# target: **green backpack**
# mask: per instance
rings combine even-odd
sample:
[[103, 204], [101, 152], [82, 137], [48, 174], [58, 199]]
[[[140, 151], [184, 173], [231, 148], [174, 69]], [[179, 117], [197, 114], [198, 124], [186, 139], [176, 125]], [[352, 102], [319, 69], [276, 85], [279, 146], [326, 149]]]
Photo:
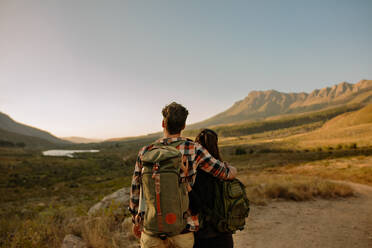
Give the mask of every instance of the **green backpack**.
[[143, 167], [141, 185], [143, 198], [145, 201], [145, 214], [143, 220], [144, 232], [152, 236], [156, 236], [163, 238], [180, 234], [185, 228], [187, 223], [184, 214], [188, 210], [189, 202], [186, 184], [181, 182], [180, 178], [182, 158], [181, 152], [175, 147], [184, 141], [175, 142], [170, 145], [166, 145], [157, 143], [142, 156]]
[[245, 219], [248, 217], [250, 209], [249, 206], [249, 201], [246, 194], [245, 187], [238, 179], [234, 179], [230, 181], [220, 181], [216, 183], [220, 192], [215, 192], [223, 197], [215, 197], [215, 206], [213, 210], [217, 218], [215, 219], [216, 229], [220, 232], [234, 232], [237, 230], [243, 230], [245, 225]]
[[199, 212], [201, 229], [207, 229], [222, 232], [234, 232], [237, 230], [243, 230], [245, 225], [245, 220], [248, 216], [250, 211], [249, 204], [244, 185], [237, 179], [226, 181], [222, 181], [209, 175], [203, 171], [198, 171], [196, 179], [197, 180], [193, 188], [195, 192], [200, 200], [200, 207]]

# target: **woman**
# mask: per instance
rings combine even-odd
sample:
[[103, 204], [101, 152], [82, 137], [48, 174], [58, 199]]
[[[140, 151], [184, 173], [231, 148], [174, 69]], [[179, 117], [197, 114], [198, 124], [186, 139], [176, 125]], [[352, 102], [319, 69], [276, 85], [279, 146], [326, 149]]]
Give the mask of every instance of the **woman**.
[[[233, 240], [231, 232], [223, 233], [219, 232], [214, 228], [205, 212], [201, 214], [201, 227], [199, 231], [195, 233], [195, 241], [194, 248], [212, 247], [219, 248], [233, 248]], [[200, 213], [203, 206], [213, 210], [214, 198], [214, 194], [209, 194], [216, 191], [215, 186], [215, 178], [202, 170], [198, 170], [195, 182], [192, 189], [193, 193], [190, 199], [190, 204], [192, 208], [198, 208]], [[198, 135], [195, 140], [197, 142], [207, 149], [210, 154], [215, 158], [222, 161], [219, 151], [218, 144], [218, 136], [212, 129], [203, 129]]]

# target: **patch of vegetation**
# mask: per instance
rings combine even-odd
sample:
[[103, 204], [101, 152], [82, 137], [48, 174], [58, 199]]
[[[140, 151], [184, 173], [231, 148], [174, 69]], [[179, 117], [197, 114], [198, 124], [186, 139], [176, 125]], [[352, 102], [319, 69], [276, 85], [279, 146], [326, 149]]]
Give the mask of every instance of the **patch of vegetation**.
[[349, 148], [356, 149], [357, 148], [357, 144], [355, 143], [353, 143], [349, 145]]
[[328, 199], [342, 197], [349, 197], [355, 195], [351, 187], [344, 184], [331, 182], [313, 177], [309, 177], [289, 175], [276, 175], [261, 173], [254, 175], [241, 176], [241, 179], [246, 186], [248, 198], [252, 203], [260, 205], [265, 204], [271, 199], [280, 199], [298, 201], [302, 201], [311, 200], [317, 197]]
[[244, 148], [238, 147], [235, 149], [235, 155], [242, 155], [247, 154], [246, 150]]
[[23, 142], [17, 142], [15, 143], [10, 141], [0, 140], [0, 147], [18, 147], [22, 148], [26, 146], [27, 145]]
[[72, 234], [81, 237], [87, 243], [88, 247], [97, 248], [108, 247], [126, 247], [138, 243], [136, 239], [131, 233], [131, 221], [124, 221], [127, 216], [118, 213], [114, 207], [92, 218], [85, 215], [78, 215], [76, 209], [59, 207], [54, 206], [46, 208], [42, 211], [34, 218], [25, 220], [16, 216], [6, 220], [2, 218], [0, 221], [1, 233], [0, 247], [23, 247], [28, 248], [39, 247], [41, 248], [60, 247], [63, 239], [68, 234]]
[[310, 162], [304, 165], [300, 166], [295, 166], [291, 165], [280, 168], [272, 168], [279, 173], [293, 174], [298, 175], [312, 176], [327, 179], [348, 181], [358, 183], [369, 185], [372, 185], [372, 156], [355, 156], [357, 157], [345, 158], [334, 158], [326, 159], [314, 162]]
[[[103, 146], [100, 153], [80, 153], [74, 158], [42, 156], [40, 151], [34, 151], [11, 148], [0, 148], [0, 159], [0, 247], [60, 247], [65, 231], [63, 226], [69, 217], [85, 215], [90, 207], [107, 195], [121, 188], [130, 186], [138, 146], [128, 149], [124, 146], [112, 149]], [[109, 245], [105, 247], [114, 247]]]

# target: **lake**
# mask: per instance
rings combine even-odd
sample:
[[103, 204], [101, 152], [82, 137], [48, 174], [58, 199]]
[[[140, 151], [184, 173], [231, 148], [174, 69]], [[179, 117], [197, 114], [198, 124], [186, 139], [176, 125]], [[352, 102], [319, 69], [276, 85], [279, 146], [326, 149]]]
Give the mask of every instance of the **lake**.
[[46, 150], [48, 151], [44, 151], [41, 153], [45, 156], [64, 156], [72, 158], [75, 156], [72, 156], [76, 153], [92, 153], [99, 152], [99, 150]]

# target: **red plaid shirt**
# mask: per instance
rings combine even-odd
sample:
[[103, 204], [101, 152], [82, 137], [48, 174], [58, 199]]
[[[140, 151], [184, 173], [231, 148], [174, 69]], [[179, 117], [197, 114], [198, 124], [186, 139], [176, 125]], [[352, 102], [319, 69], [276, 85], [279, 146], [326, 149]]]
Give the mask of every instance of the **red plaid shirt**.
[[[185, 141], [176, 147], [188, 160], [188, 173], [181, 172], [181, 177], [188, 181], [192, 186], [195, 181], [197, 170], [199, 168], [221, 179], [228, 179], [230, 171], [226, 164], [212, 157], [206, 149], [199, 144], [182, 137], [178, 137], [174, 138], [163, 138], [156, 141], [155, 143], [159, 143], [168, 144], [182, 140]], [[144, 147], [140, 150], [136, 161], [132, 182], [129, 207], [137, 213], [139, 203], [140, 181], [142, 166], [142, 161], [141, 159], [145, 152], [153, 146], [154, 144]], [[187, 229], [191, 231], [196, 231], [199, 226], [198, 217], [191, 215], [191, 211], [188, 211], [189, 215], [187, 218]]]

